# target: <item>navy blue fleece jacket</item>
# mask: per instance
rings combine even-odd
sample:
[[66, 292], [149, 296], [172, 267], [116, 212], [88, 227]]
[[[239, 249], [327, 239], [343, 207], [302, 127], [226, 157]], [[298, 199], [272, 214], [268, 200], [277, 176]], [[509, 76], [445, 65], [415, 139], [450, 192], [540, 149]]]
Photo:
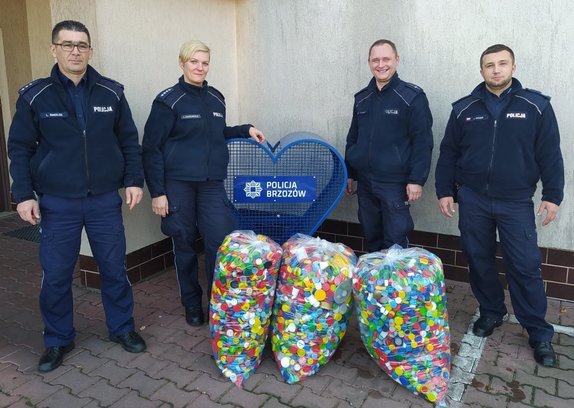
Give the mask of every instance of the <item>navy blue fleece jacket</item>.
[[345, 158], [350, 178], [405, 184], [410, 183], [424, 185], [429, 174], [433, 144], [432, 127], [433, 121], [426, 96], [420, 87], [403, 81], [395, 74], [390, 82], [379, 91], [374, 77], [367, 87], [355, 94], [352, 122], [347, 137]]
[[560, 138], [558, 126], [549, 98], [536, 91], [524, 89], [518, 80], [513, 79], [510, 92], [506, 97], [505, 104], [497, 117], [490, 112], [486, 103], [486, 87], [483, 82], [475, 88], [471, 94], [452, 104], [453, 108], [440, 149], [440, 155], [436, 169], [436, 190], [438, 198], [450, 196], [455, 197], [457, 188], [464, 185], [479, 193], [498, 199], [515, 199], [532, 198], [538, 181], [542, 180], [542, 200], [559, 205], [563, 199], [564, 177], [564, 166], [560, 146]]
[[152, 197], [157, 197], [165, 194], [165, 179], [188, 181], [222, 180], [226, 178], [229, 155], [226, 139], [239, 137], [248, 138], [251, 124], [228, 127], [225, 120], [226, 110], [224, 97], [218, 90], [205, 83], [200, 87], [186, 83], [182, 76], [175, 85], [163, 91], [155, 98], [144, 130], [143, 147], [143, 158], [146, 181]]
[[131, 186], [143, 187], [144, 180], [141, 153], [137, 131], [121, 84], [102, 76], [91, 66], [87, 67], [86, 116], [86, 127], [85, 131], [76, 118], [74, 107], [67, 90], [59, 78], [57, 65], [54, 65], [50, 77], [36, 80], [21, 88], [9, 134], [8, 146], [13, 197], [17, 203], [34, 198], [34, 192], [40, 195], [45, 194], [68, 198], [80, 198], [92, 194], [100, 194]]

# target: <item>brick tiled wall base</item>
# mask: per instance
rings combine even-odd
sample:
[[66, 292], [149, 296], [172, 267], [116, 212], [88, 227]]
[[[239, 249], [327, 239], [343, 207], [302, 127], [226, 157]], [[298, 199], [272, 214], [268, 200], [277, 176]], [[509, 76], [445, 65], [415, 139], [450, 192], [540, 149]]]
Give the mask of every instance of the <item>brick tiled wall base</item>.
[[[425, 248], [440, 257], [443, 263], [446, 278], [458, 281], [468, 282], [468, 264], [462, 251], [459, 237], [450, 235], [418, 231], [414, 231], [410, 238], [411, 245]], [[545, 285], [547, 296], [560, 299], [574, 301], [574, 251], [561, 250], [548, 248], [540, 248], [542, 257], [542, 275]], [[170, 238], [138, 250], [127, 255], [126, 261], [130, 282], [135, 283], [173, 266], [172, 244]], [[315, 235], [332, 242], [340, 242], [352, 248], [358, 256], [365, 253], [362, 230], [359, 224], [333, 220], [326, 220]], [[95, 261], [92, 257], [81, 255], [80, 260], [80, 274], [82, 284], [92, 288], [100, 288], [99, 272]], [[506, 281], [500, 250], [497, 261], [500, 278], [506, 288]]]
[[[132, 284], [148, 278], [173, 266], [174, 263], [171, 238], [167, 238], [126, 255], [126, 266], [129, 279]], [[90, 256], [80, 255], [79, 260], [80, 278], [82, 284], [90, 288], [100, 289], [101, 285], [99, 269], [94, 258]], [[197, 238], [196, 245], [196, 249], [199, 253], [203, 251], [203, 241]]]
[[[129, 279], [132, 284], [145, 279], [174, 265], [173, 260], [172, 243], [171, 239], [167, 238], [163, 240], [130, 253], [126, 257], [126, 266]], [[80, 255], [79, 264], [81, 284], [91, 288], [100, 289], [101, 285], [100, 278], [99, 269], [94, 258], [90, 256]]]

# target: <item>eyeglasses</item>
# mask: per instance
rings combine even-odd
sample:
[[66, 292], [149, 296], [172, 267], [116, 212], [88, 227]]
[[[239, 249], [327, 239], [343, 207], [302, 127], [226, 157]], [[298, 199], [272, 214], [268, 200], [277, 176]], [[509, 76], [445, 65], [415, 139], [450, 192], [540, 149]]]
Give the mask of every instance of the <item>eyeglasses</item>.
[[75, 47], [77, 47], [79, 51], [83, 53], [87, 52], [91, 49], [90, 45], [84, 42], [75, 43], [73, 42], [63, 42], [61, 43], [53, 43], [53, 45], [61, 47], [63, 51], [69, 52], [73, 51]]

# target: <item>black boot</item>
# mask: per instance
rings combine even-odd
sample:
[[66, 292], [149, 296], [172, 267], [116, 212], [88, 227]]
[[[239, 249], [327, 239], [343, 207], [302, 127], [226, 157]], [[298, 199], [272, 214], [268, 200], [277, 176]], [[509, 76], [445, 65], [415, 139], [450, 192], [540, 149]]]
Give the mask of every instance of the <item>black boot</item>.
[[536, 362], [546, 367], [555, 367], [557, 363], [556, 355], [552, 345], [550, 341], [536, 341], [532, 342], [529, 342], [531, 347], [534, 349], [534, 357]]
[[73, 342], [69, 344], [64, 346], [55, 346], [46, 348], [41, 357], [39, 361], [38, 371], [44, 373], [49, 372], [55, 369], [61, 365], [63, 361], [64, 356], [69, 352], [75, 347]]
[[480, 337], [486, 337], [490, 336], [493, 332], [495, 328], [501, 326], [503, 321], [503, 317], [480, 316], [473, 326], [473, 335]]
[[197, 327], [202, 326], [205, 322], [203, 311], [201, 306], [190, 306], [185, 308], [185, 315], [186, 321], [189, 325], [193, 327]]

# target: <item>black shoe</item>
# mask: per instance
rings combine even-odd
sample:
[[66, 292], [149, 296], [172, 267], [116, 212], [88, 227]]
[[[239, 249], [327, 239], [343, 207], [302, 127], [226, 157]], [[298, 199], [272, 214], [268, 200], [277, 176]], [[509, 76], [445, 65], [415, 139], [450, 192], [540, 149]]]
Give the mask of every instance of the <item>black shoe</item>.
[[71, 351], [75, 346], [73, 342], [65, 346], [55, 346], [46, 348], [41, 357], [39, 361], [38, 371], [44, 373], [49, 372], [55, 369], [61, 365], [63, 361], [64, 355]]
[[531, 347], [534, 349], [534, 357], [536, 362], [546, 367], [555, 367], [557, 362], [556, 354], [550, 341], [541, 341], [539, 342], [529, 342]]
[[487, 337], [491, 335], [496, 327], [502, 326], [503, 318], [501, 317], [494, 317], [480, 316], [473, 326], [473, 335], [480, 337]]
[[146, 344], [142, 337], [135, 331], [131, 331], [124, 334], [117, 336], [110, 336], [109, 338], [112, 342], [119, 343], [123, 349], [131, 353], [138, 353], [142, 352], [146, 350]]
[[185, 314], [186, 322], [191, 326], [195, 327], [202, 326], [205, 322], [202, 308], [197, 306], [193, 307], [185, 307]]

